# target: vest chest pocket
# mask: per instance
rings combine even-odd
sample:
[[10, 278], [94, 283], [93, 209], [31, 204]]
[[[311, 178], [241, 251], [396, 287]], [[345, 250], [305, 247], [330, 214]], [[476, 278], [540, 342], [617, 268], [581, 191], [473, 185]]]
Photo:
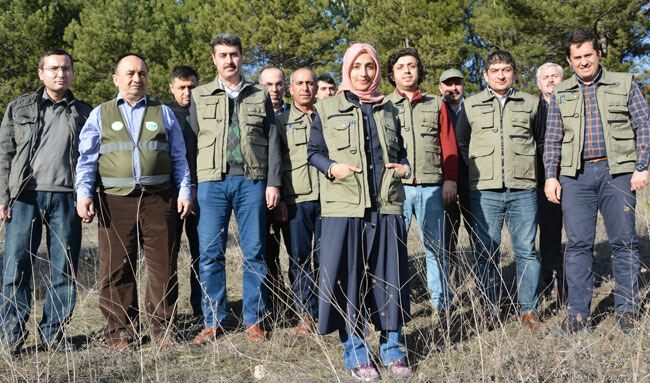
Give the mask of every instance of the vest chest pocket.
[[356, 120], [352, 114], [346, 115], [334, 115], [329, 117], [327, 121], [326, 129], [324, 129], [324, 135], [328, 147], [332, 147], [338, 150], [349, 148], [351, 145], [350, 141], [351, 137], [351, 130], [356, 129]]
[[14, 139], [17, 144], [19, 144], [29, 140], [33, 133], [35, 128], [36, 120], [36, 116], [17, 115], [14, 119]]
[[615, 160], [619, 164], [636, 161], [636, 147], [635, 132], [630, 128], [623, 130], [613, 130], [611, 131], [613, 151]]
[[511, 121], [513, 129], [515, 134], [524, 134], [529, 132], [530, 127], [530, 123], [531, 109], [524, 106], [518, 106], [512, 108], [511, 113]]
[[482, 106], [474, 106], [471, 111], [471, 116], [468, 116], [468, 118], [473, 130], [476, 129], [488, 129], [494, 127], [494, 113], [495, 111], [493, 106], [480, 105]]
[[307, 135], [307, 127], [301, 123], [295, 123], [287, 126], [288, 138], [289, 144], [294, 145], [306, 145], [308, 140]]
[[197, 106], [197, 115], [202, 119], [215, 119], [222, 114], [218, 113], [219, 110], [218, 106], [219, 104], [219, 98], [212, 96], [208, 97], [204, 97], [200, 98], [200, 101]]
[[434, 110], [421, 110], [420, 113], [420, 117], [419, 121], [420, 129], [421, 133], [429, 133], [434, 132], [438, 130], [438, 117], [439, 113]]
[[607, 121], [609, 126], [612, 131], [618, 130], [621, 131], [630, 129], [630, 119], [629, 110], [627, 106], [628, 96], [627, 94], [612, 93], [612, 91], [605, 91], [605, 99], [607, 107]]
[[382, 175], [381, 187], [380, 191], [379, 200], [383, 203], [395, 203], [401, 205], [405, 199], [405, 193], [403, 185], [400, 178], [395, 171], [395, 169], [391, 169], [385, 168]]
[[531, 136], [510, 136], [511, 141], [510, 143], [513, 154], [514, 152], [513, 161], [513, 175], [515, 178], [535, 180], [535, 144]]
[[565, 94], [563, 93], [558, 95], [559, 100], [558, 105], [562, 119], [578, 118], [579, 117], [577, 109], [579, 102], [578, 103], [579, 98], [578, 94], [574, 93]]

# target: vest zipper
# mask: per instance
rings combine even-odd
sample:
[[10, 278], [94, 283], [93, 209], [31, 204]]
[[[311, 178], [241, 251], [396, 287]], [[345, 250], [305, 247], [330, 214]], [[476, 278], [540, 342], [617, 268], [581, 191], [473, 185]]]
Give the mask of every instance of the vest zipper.
[[501, 169], [502, 181], [503, 187], [506, 187], [505, 171], [504, 150], [504, 145], [503, 122], [503, 112], [505, 108], [505, 104], [507, 103], [507, 97], [502, 106], [502, 105], [498, 98], [496, 98], [499, 105], [500, 123], [500, 133], [501, 155]]

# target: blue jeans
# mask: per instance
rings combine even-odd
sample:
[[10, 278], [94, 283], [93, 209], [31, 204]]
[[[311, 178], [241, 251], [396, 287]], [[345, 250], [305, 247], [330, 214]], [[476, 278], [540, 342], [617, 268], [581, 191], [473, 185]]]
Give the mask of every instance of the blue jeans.
[[38, 325], [42, 341], [49, 343], [58, 341], [63, 335], [63, 329], [71, 317], [76, 301], [76, 283], [75, 279], [81, 242], [81, 223], [76, 211], [73, 192], [55, 192], [25, 191], [14, 202], [12, 209], [12, 220], [6, 223], [6, 237], [3, 261], [3, 280], [0, 315], [4, 341], [14, 345], [21, 344], [27, 334], [25, 326], [29, 317], [32, 295], [33, 259], [38, 252], [44, 223], [46, 227], [46, 237], [49, 256], [50, 273], [47, 285], [42, 319]]
[[442, 187], [435, 185], [405, 185], [404, 219], [407, 233], [415, 213], [420, 232], [420, 236], [425, 252], [427, 279], [428, 288], [433, 306], [438, 310], [447, 310], [451, 302], [451, 294], [448, 289], [449, 266], [448, 255], [445, 251], [443, 245], [445, 225], [444, 216], [444, 206], [442, 198]]
[[315, 285], [317, 278], [321, 220], [320, 213], [320, 201], [308, 201], [295, 204], [288, 204], [289, 219], [288, 223], [290, 232], [291, 248], [290, 254], [289, 277], [293, 296], [298, 314], [306, 313], [316, 319], [318, 312], [318, 304]]
[[497, 314], [499, 310], [501, 275], [499, 269], [501, 238], [504, 219], [507, 223], [516, 259], [517, 293], [521, 313], [537, 312], [538, 295], [537, 291], [540, 271], [540, 261], [535, 248], [535, 239], [537, 228], [537, 213], [536, 190], [502, 189], [504, 190], [480, 190], [471, 192], [471, 204], [474, 217], [474, 229], [476, 236], [477, 261], [479, 282], [481, 287], [484, 300], [489, 304], [488, 310], [493, 314]]
[[[339, 332], [339, 337], [344, 349], [344, 365], [347, 370], [366, 364], [370, 364], [370, 348], [362, 335], [350, 334], [342, 328]], [[379, 342], [380, 354], [381, 363], [387, 366], [393, 362], [406, 359], [406, 352], [402, 350], [401, 337], [401, 328], [396, 331], [381, 331]]]
[[221, 326], [227, 315], [225, 255], [228, 233], [228, 226], [232, 212], [234, 209], [239, 235], [239, 242], [243, 255], [243, 324], [248, 325], [259, 323], [266, 309], [266, 291], [262, 286], [267, 273], [267, 267], [263, 257], [267, 234], [267, 216], [265, 196], [266, 181], [246, 179], [242, 176], [227, 176], [221, 181], [202, 182], [198, 183], [197, 198], [200, 210], [198, 227], [200, 248], [199, 275], [203, 293], [202, 308], [206, 327], [214, 328]]
[[593, 293], [594, 276], [593, 271], [593, 254], [598, 211], [600, 210], [612, 252], [612, 269], [615, 281], [614, 299], [616, 313], [637, 312], [639, 308], [639, 284], [640, 260], [638, 240], [635, 228], [635, 217], [636, 195], [630, 191], [631, 174], [610, 175], [607, 160], [594, 163], [584, 163], [583, 168], [573, 177], [561, 176], [559, 180], [562, 187], [562, 207], [567, 237], [565, 261], [565, 270], [568, 288], [568, 314], [588, 316]]

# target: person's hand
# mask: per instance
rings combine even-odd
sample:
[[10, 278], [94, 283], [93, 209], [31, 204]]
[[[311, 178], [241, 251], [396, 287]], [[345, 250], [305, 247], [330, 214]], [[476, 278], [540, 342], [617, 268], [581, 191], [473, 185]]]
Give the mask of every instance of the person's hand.
[[448, 180], [443, 182], [442, 193], [443, 201], [445, 205], [449, 205], [455, 202], [457, 197], [457, 185], [456, 181]]
[[11, 221], [11, 213], [12, 215], [11, 206], [9, 205], [0, 205], [0, 220], [3, 221], [7, 222]]
[[401, 178], [406, 178], [409, 169], [408, 166], [402, 164], [396, 163], [387, 163], [386, 162], [385, 167], [391, 169], [395, 169], [396, 174]]
[[77, 213], [82, 220], [83, 223], [90, 223], [93, 221], [95, 214], [93, 199], [89, 197], [85, 197], [77, 201]]
[[265, 195], [266, 199], [267, 207], [270, 210], [274, 209], [278, 204], [280, 201], [280, 191], [278, 187], [272, 186], [267, 186], [266, 189]]
[[556, 204], [560, 204], [561, 196], [561, 186], [559, 182], [556, 178], [550, 178], [545, 181], [544, 190], [547, 199], [551, 202]]
[[638, 191], [645, 187], [648, 183], [648, 170], [644, 170], [646, 171], [634, 171], [632, 175], [631, 182], [631, 190], [634, 191]]
[[339, 180], [347, 176], [352, 173], [358, 173], [362, 172], [362, 169], [347, 164], [341, 163], [334, 163], [330, 168], [330, 175], [336, 179]]
[[286, 222], [288, 219], [288, 208], [286, 203], [281, 201], [278, 204], [272, 211], [274, 218], [279, 222]]
[[192, 201], [186, 198], [179, 198], [177, 201], [177, 212], [179, 213], [180, 217], [181, 220], [186, 218], [189, 213], [190, 215], [190, 213], [192, 209]]

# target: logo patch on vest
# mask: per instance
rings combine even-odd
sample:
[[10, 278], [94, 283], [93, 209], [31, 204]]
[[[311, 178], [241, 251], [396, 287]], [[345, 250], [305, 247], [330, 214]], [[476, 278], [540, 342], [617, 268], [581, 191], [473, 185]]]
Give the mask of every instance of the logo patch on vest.
[[145, 124], [145, 128], [150, 131], [153, 132], [157, 130], [158, 128], [158, 126], [156, 122], [150, 121], [146, 121]]
[[111, 129], [115, 131], [119, 131], [123, 129], [124, 128], [124, 124], [123, 123], [119, 121], [116, 121], [111, 124]]

